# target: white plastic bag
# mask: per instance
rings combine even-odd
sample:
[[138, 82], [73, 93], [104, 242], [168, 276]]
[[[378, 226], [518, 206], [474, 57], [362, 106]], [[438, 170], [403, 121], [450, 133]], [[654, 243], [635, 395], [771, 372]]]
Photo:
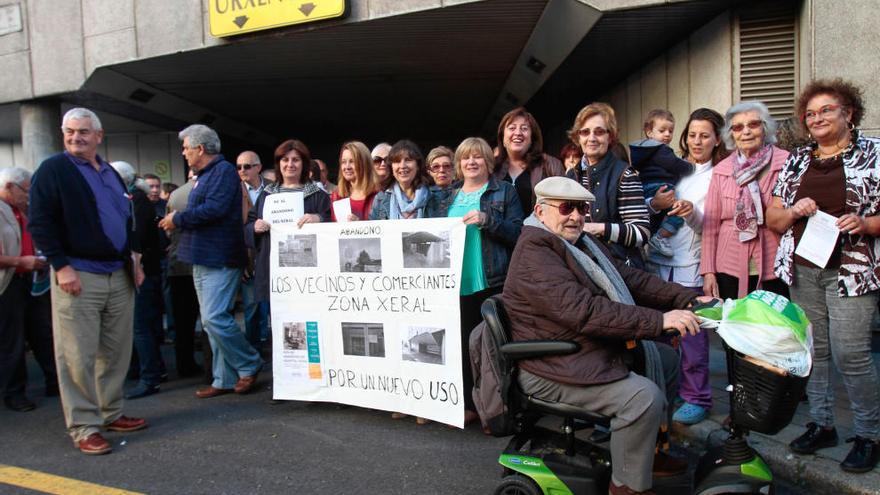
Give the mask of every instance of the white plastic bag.
[[717, 323], [718, 333], [730, 347], [746, 355], [782, 369], [796, 376], [805, 377], [809, 375], [812, 364], [811, 354], [812, 342], [811, 326], [802, 309], [783, 296], [767, 291], [759, 290], [751, 293], [744, 298], [735, 300], [729, 299], [722, 304], [719, 321], [718, 308], [702, 309], [696, 312], [711, 327], [714, 319]]

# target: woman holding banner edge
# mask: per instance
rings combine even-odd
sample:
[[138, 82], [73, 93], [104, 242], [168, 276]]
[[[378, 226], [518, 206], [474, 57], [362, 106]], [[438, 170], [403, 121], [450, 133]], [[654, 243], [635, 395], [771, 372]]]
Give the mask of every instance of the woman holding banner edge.
[[492, 175], [495, 164], [492, 149], [486, 141], [477, 137], [465, 138], [455, 151], [454, 162], [457, 174], [463, 181], [448, 189], [434, 188], [426, 213], [428, 217], [460, 217], [467, 226], [462, 270], [460, 308], [463, 395], [465, 408], [465, 425], [478, 419], [472, 395], [473, 379], [470, 363], [468, 344], [470, 332], [483, 320], [479, 308], [487, 298], [502, 291], [512, 251], [520, 234], [524, 215], [517, 191], [511, 184], [497, 179]]
[[330, 212], [331, 206], [329, 196], [309, 179], [310, 168], [304, 164], [311, 163], [309, 150], [302, 142], [289, 138], [277, 147], [274, 154], [275, 170], [278, 182], [269, 185], [260, 193], [254, 207], [250, 210], [245, 228], [245, 242], [248, 247], [255, 249], [255, 298], [257, 302], [269, 301], [269, 260], [271, 241], [270, 224], [263, 220], [263, 210], [267, 196], [279, 193], [302, 192], [304, 197], [304, 214], [297, 223], [300, 228], [307, 223], [326, 222], [330, 220]]

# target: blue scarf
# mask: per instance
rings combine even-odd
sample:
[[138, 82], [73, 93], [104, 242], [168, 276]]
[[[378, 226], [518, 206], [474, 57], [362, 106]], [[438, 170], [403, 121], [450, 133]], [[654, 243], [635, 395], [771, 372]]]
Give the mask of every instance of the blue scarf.
[[404, 215], [409, 213], [416, 212], [415, 218], [422, 218], [424, 215], [424, 211], [429, 195], [427, 187], [423, 185], [417, 190], [412, 200], [406, 197], [398, 183], [395, 182], [391, 190], [391, 195], [389, 213], [389, 219], [411, 218]]

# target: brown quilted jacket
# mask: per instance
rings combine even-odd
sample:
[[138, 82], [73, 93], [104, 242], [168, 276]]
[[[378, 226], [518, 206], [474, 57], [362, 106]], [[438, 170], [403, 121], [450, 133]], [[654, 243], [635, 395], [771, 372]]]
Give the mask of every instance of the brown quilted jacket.
[[575, 354], [522, 361], [519, 366], [533, 374], [566, 384], [587, 385], [613, 382], [626, 376], [629, 372], [622, 359], [626, 341], [634, 339], [654, 339], [662, 334], [662, 311], [686, 308], [695, 296], [694, 292], [677, 284], [665, 282], [655, 276], [613, 260], [635, 301], [635, 306], [613, 302], [591, 281], [566, 248], [562, 238], [536, 227], [524, 226], [513, 254], [503, 293], [503, 301], [511, 321], [512, 340], [570, 340], [580, 344], [580, 350]]

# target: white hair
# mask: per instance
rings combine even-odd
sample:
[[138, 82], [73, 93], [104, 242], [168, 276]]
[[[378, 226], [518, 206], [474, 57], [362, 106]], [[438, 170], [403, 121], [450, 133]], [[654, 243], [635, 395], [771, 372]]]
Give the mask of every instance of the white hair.
[[73, 120], [89, 119], [93, 130], [98, 131], [102, 131], [102, 125], [100, 120], [94, 112], [88, 109], [79, 107], [70, 110], [65, 113], [62, 119], [62, 130], [68, 120]]
[[21, 167], [0, 168], [0, 188], [5, 189], [9, 183], [20, 186], [31, 178], [31, 172]]
[[218, 134], [214, 130], [207, 126], [200, 124], [193, 124], [179, 132], [179, 138], [182, 142], [185, 138], [189, 138], [189, 146], [194, 147], [201, 145], [204, 146], [206, 154], [213, 155], [219, 154], [221, 149], [221, 143]]
[[734, 116], [742, 113], [751, 112], [757, 112], [762, 122], [764, 130], [763, 145], [773, 144], [777, 142], [776, 135], [778, 124], [775, 119], [771, 116], [768, 107], [763, 103], [756, 100], [751, 100], [738, 103], [729, 108], [725, 114], [725, 123], [721, 132], [721, 136], [728, 150], [735, 151], [735, 141], [732, 134], [731, 127], [731, 122]]
[[133, 186], [138, 189], [142, 190], [145, 193], [149, 195], [150, 193], [150, 187], [148, 183], [142, 178], [136, 176]]
[[135, 180], [136, 176], [136, 172], [133, 166], [127, 162], [123, 161], [115, 161], [110, 163], [111, 167], [113, 167], [120, 176], [127, 187], [131, 186]]
[[383, 142], [378, 144], [372, 149], [371, 156], [373, 157], [377, 157], [380, 152], [385, 151], [386, 153], [391, 150], [391, 146], [388, 142]]

